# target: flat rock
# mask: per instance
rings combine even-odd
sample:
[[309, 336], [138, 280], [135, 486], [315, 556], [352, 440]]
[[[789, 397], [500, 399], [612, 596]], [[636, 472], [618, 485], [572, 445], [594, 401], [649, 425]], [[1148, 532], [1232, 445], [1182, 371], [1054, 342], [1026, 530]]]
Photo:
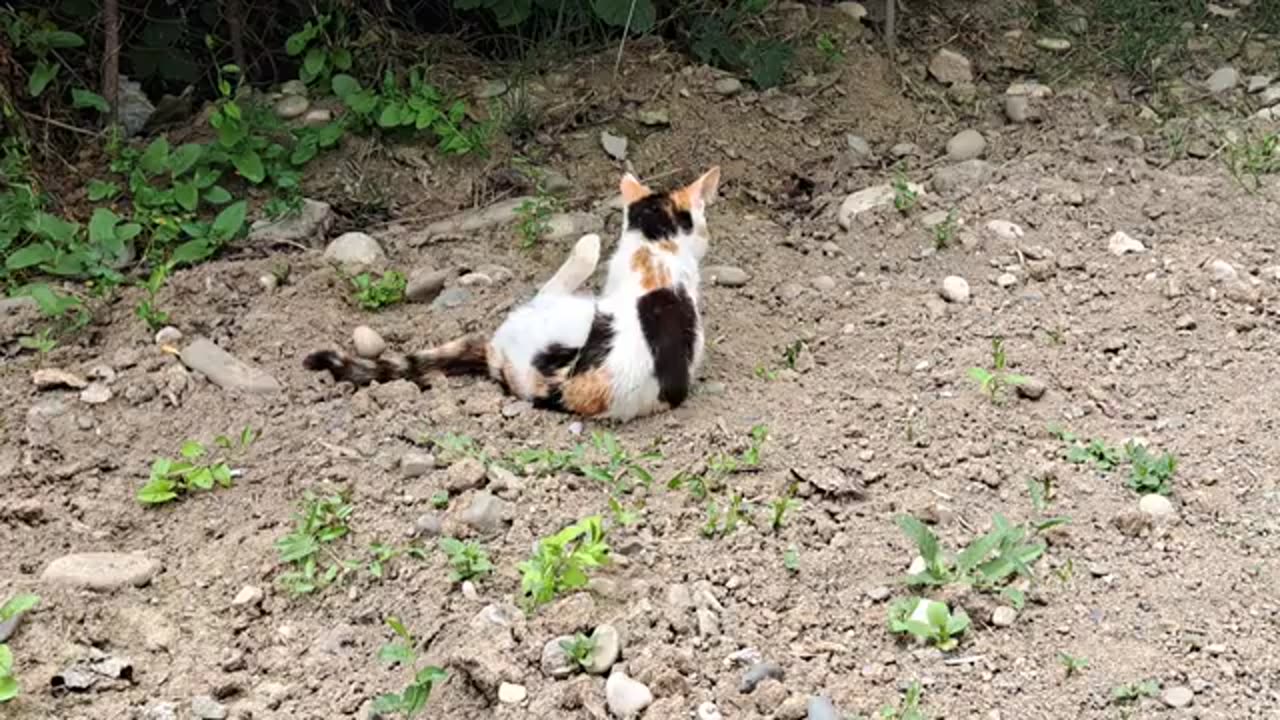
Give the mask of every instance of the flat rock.
[[589, 233], [598, 233], [604, 231], [604, 221], [595, 214], [580, 212], [573, 213], [557, 213], [550, 216], [546, 222], [546, 229], [542, 237], [547, 240], [561, 240], [571, 238], [576, 238]]
[[806, 720], [840, 720], [840, 716], [833, 702], [830, 698], [823, 696], [812, 696], [808, 699], [807, 708]]
[[1189, 706], [1194, 701], [1194, 692], [1190, 688], [1183, 686], [1176, 686], [1167, 688], [1162, 692], [1161, 697], [1162, 702], [1167, 706], [1171, 708], [1181, 708]]
[[[860, 214], [880, 208], [892, 206], [897, 195], [893, 185], [887, 183], [866, 188], [848, 195], [842, 203], [837, 214], [837, 219], [841, 227], [846, 230], [851, 229], [854, 220]], [[913, 183], [907, 183], [907, 188], [918, 196], [924, 194], [924, 187]]]
[[262, 370], [243, 362], [204, 337], [199, 337], [183, 349], [180, 356], [181, 361], [190, 369], [201, 373], [216, 385], [226, 390], [265, 393], [281, 391], [282, 387], [276, 379]]
[[191, 706], [192, 716], [201, 720], [225, 720], [228, 716], [228, 711], [226, 707], [209, 696], [205, 695], [201, 695], [192, 699]]
[[526, 203], [537, 199], [530, 196], [521, 196], [495, 203], [480, 209], [466, 212], [432, 223], [425, 228], [423, 234], [412, 241], [412, 245], [422, 245], [436, 238], [461, 235], [492, 227], [514, 223], [519, 216], [519, 209]]
[[931, 59], [928, 68], [929, 74], [938, 81], [948, 85], [961, 82], [973, 82], [973, 76], [971, 60], [957, 52], [944, 48], [937, 51]]
[[435, 299], [441, 292], [452, 273], [447, 270], [436, 270], [428, 268], [421, 268], [411, 272], [407, 280], [405, 295], [408, 302], [427, 303]]
[[706, 267], [703, 272], [708, 281], [712, 284], [727, 287], [740, 287], [746, 285], [751, 276], [744, 270], [736, 266], [722, 265]]
[[324, 258], [329, 261], [338, 263], [347, 267], [358, 267], [363, 268], [378, 265], [386, 260], [386, 255], [379, 243], [373, 237], [361, 232], [348, 232], [340, 236], [329, 243], [324, 252]]
[[594, 642], [594, 650], [584, 669], [588, 674], [603, 675], [609, 671], [621, 656], [621, 639], [618, 631], [613, 625], [603, 624], [593, 630], [591, 638]]
[[502, 526], [507, 508], [507, 502], [489, 493], [481, 492], [476, 495], [461, 516], [462, 522], [483, 533], [490, 533], [499, 530]]
[[736, 95], [741, 92], [743, 88], [743, 83], [737, 78], [731, 77], [719, 78], [714, 84], [713, 88], [716, 93], [726, 97]]
[[528, 690], [522, 685], [504, 682], [499, 685], [498, 694], [499, 701], [505, 704], [519, 704], [524, 702], [528, 696]]
[[1212, 73], [1206, 81], [1206, 89], [1211, 93], [1217, 94], [1225, 92], [1234, 88], [1239, 84], [1240, 78], [1239, 72], [1233, 67], [1229, 66], [1224, 66]]
[[971, 292], [969, 284], [964, 278], [957, 276], [948, 276], [942, 280], [939, 290], [941, 297], [948, 302], [961, 304], [970, 302]]
[[46, 390], [60, 388], [85, 389], [89, 383], [85, 378], [65, 370], [54, 368], [41, 368], [32, 373], [32, 382], [38, 390]]
[[63, 556], [52, 561], [42, 573], [41, 580], [46, 583], [100, 591], [111, 590], [127, 586], [142, 587], [149, 583], [160, 569], [160, 562], [142, 555], [111, 552], [90, 552]]
[[554, 679], [564, 679], [573, 674], [576, 669], [574, 662], [565, 651], [562, 643], [573, 642], [573, 636], [560, 636], [551, 639], [545, 644], [541, 655], [540, 666], [544, 674]]
[[262, 219], [254, 222], [251, 226], [248, 239], [251, 243], [287, 243], [291, 242], [305, 244], [319, 239], [324, 236], [332, 222], [333, 214], [331, 206], [327, 203], [309, 199], [304, 199], [301, 211], [298, 215], [285, 217], [277, 220]]
[[601, 145], [607, 155], [616, 160], [621, 161], [626, 161], [628, 150], [628, 141], [625, 136], [617, 135], [606, 130], [601, 132], [600, 139]]
[[387, 346], [386, 342], [378, 333], [368, 326], [360, 325], [353, 330], [353, 345], [358, 356], [368, 359], [375, 359], [384, 352]]
[[988, 182], [994, 173], [994, 168], [986, 161], [979, 159], [972, 159], [940, 168], [935, 171], [932, 180], [934, 190], [941, 193], [962, 193], [973, 192]]

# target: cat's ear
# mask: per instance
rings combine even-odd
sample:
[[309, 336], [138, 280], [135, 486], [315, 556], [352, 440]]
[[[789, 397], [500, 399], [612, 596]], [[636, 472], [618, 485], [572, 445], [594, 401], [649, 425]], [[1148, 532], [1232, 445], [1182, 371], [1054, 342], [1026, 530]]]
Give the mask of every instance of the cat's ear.
[[620, 184], [620, 192], [625, 205], [630, 205], [652, 194], [651, 190], [630, 173], [626, 173], [622, 178]]
[[720, 178], [720, 166], [714, 166], [695, 181], [687, 188], [688, 196], [697, 204], [705, 206], [713, 202], [717, 195]]

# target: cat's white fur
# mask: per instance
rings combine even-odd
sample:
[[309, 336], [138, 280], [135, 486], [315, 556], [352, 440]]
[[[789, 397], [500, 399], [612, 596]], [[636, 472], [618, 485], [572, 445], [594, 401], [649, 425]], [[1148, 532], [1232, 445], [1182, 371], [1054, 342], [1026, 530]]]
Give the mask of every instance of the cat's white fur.
[[[500, 378], [506, 363], [506, 379], [513, 395], [532, 400], [541, 378], [532, 363], [536, 354], [555, 342], [567, 347], [583, 347], [597, 309], [613, 317], [613, 344], [602, 367], [609, 375], [612, 393], [607, 410], [598, 417], [624, 421], [663, 410], [653, 356], [641, 326], [637, 303], [647, 291], [631, 266], [633, 254], [648, 242], [638, 229], [627, 227], [627, 213], [624, 205], [622, 234], [608, 265], [605, 287], [598, 297], [576, 293], [594, 272], [600, 257], [600, 237], [594, 234], [581, 237], [568, 259], [532, 300], [514, 310], [492, 336], [488, 350], [490, 372]], [[700, 263], [709, 245], [705, 210], [718, 189], [719, 171], [716, 167], [694, 183], [689, 210], [693, 220], [693, 230], [668, 238], [676, 244], [676, 253], [652, 252], [653, 261], [662, 262], [671, 279], [671, 287], [682, 287], [698, 309], [700, 296]], [[690, 379], [695, 378], [704, 358], [705, 336], [699, 321], [690, 366]], [[623, 178], [624, 198], [629, 183], [648, 192], [630, 173]]]

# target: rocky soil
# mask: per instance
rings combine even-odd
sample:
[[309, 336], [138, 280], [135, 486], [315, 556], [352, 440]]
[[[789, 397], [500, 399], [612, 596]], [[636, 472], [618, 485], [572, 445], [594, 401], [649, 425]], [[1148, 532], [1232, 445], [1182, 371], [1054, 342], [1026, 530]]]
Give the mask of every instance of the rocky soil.
[[[512, 224], [524, 187], [496, 184], [511, 156], [501, 147], [488, 163], [427, 158], [421, 168], [386, 153], [335, 158], [310, 190], [317, 201], [285, 226], [266, 226], [225, 258], [176, 274], [159, 298], [176, 325], [158, 337], [133, 315], [133, 295], [102, 309], [93, 326], [43, 359], [8, 351], [0, 368], [0, 545], [6, 549], [0, 587], [43, 597], [9, 639], [25, 694], [4, 708], [10, 718], [367, 718], [375, 696], [403, 689], [412, 672], [378, 662], [379, 648], [395, 639], [384, 620], [398, 617], [415, 636], [422, 663], [445, 668], [423, 716], [445, 718], [836, 718], [872, 715], [919, 682], [924, 712], [935, 718], [1275, 717], [1280, 711], [1277, 581], [1280, 445], [1276, 441], [1279, 180], [1266, 177], [1252, 193], [1227, 168], [1234, 149], [1276, 130], [1266, 103], [1280, 103], [1274, 54], [1213, 60], [1179, 87], [1199, 102], [1173, 117], [1105, 82], [1033, 83], [1029, 70], [1056, 46], [1009, 34], [990, 55], [916, 46], [891, 64], [847, 15], [814, 14], [851, 38], [845, 59], [762, 94], [654, 44], [630, 48], [623, 81], [611, 80], [612, 52], [551, 71], [538, 82], [548, 96], [590, 96], [590, 110], [538, 143], [570, 202], [539, 247], [521, 250]], [[686, 181], [713, 163], [724, 169], [707, 270], [708, 363], [696, 395], [676, 412], [616, 427], [535, 411], [480, 379], [442, 379], [426, 391], [402, 382], [353, 391], [300, 367], [306, 352], [336, 344], [413, 348], [492, 326], [552, 272], [580, 232], [619, 226], [610, 202], [624, 167], [658, 184]], [[966, 608], [973, 624], [947, 654], [889, 633], [889, 606], [920, 591], [901, 584], [918, 551], [894, 522], [903, 513], [925, 520], [948, 548], [964, 546], [1002, 516], [1015, 524], [1062, 515], [1018, 610], [1007, 596], [949, 587], [928, 594]], [[276, 548], [305, 492], [350, 494], [350, 535], [333, 547], [360, 565], [339, 583], [305, 596], [288, 592]], [[612, 560], [584, 589], [525, 614], [517, 568], [539, 539], [592, 514], [604, 516]], [[134, 499], [156, 459], [250, 425], [261, 438], [229, 458], [234, 484], [151, 509]], [[566, 450], [606, 431], [634, 456], [653, 448], [652, 483], [619, 491], [574, 473], [518, 476], [494, 461], [524, 449]], [[1055, 427], [1115, 448], [1134, 438], [1178, 460], [1168, 499], [1128, 489], [1129, 468], [1072, 462]], [[739, 493], [749, 511], [734, 532], [706, 537], [707, 502], [667, 483], [681, 471], [704, 472], [715, 455], [742, 453], [754, 426], [768, 427], [758, 466], [729, 476], [711, 499], [722, 509]], [[398, 269], [410, 276], [410, 302], [373, 313], [356, 307], [334, 265]], [[496, 571], [469, 584], [451, 583], [440, 535], [480, 541]], [[969, 372], [992, 367], [992, 339], [1002, 337], [1009, 370], [1030, 380], [994, 404]], [[387, 221], [352, 214], [353, 171], [391, 194]], [[557, 640], [582, 632], [598, 639], [586, 673], [568, 663]], [[30, 307], [10, 302], [1, 318], [6, 348], [35, 321]], [[378, 578], [367, 568], [372, 544], [426, 550], [386, 561]], [[775, 529], [771, 505], [794, 487], [798, 504]], [[471, 437], [484, 456], [464, 459], [445, 435]], [[1089, 662], [1069, 674], [1061, 654]], [[1115, 691], [1155, 681], [1128, 700]], [[637, 519], [621, 524], [609, 498]], [[1027, 487], [1053, 490], [1040, 506]]]

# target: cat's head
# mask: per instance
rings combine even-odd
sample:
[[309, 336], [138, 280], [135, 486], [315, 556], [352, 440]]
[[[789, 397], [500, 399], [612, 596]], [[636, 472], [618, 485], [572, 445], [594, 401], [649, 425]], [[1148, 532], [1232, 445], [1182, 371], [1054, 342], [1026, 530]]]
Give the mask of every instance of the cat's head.
[[619, 183], [624, 206], [623, 230], [639, 232], [648, 240], [654, 242], [670, 241], [687, 246], [699, 260], [705, 252], [709, 238], [706, 220], [706, 208], [716, 197], [720, 176], [719, 166], [710, 169], [688, 186], [665, 192], [655, 192], [628, 172]]

